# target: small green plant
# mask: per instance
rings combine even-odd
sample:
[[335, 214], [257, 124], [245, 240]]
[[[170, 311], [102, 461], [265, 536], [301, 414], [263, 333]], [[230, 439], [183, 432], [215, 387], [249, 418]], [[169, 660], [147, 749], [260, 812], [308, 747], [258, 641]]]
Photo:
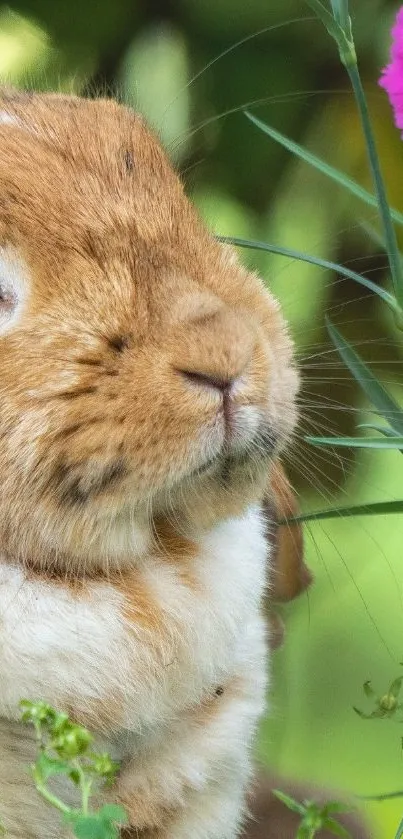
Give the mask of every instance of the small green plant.
[[[373, 709], [368, 713], [354, 707], [355, 712], [363, 719], [394, 719], [398, 722], [403, 722], [403, 716], [399, 715], [403, 708], [403, 702], [399, 701], [400, 693], [403, 683], [403, 676], [401, 675], [394, 679], [390, 684], [386, 692], [379, 695], [373, 690], [371, 682], [369, 680], [364, 683], [363, 688], [366, 697], [371, 700], [374, 705]], [[364, 796], [364, 800], [380, 802], [398, 798], [403, 798], [403, 790], [389, 792], [376, 795]], [[395, 839], [402, 839], [403, 835], [403, 817], [400, 822], [395, 835]]]
[[[24, 700], [20, 703], [22, 714], [22, 721], [34, 726], [38, 747], [38, 752], [35, 762], [31, 767], [32, 776], [37, 790], [44, 800], [60, 812], [64, 822], [69, 823], [77, 839], [119, 839], [119, 826], [127, 823], [127, 817], [123, 807], [115, 804], [108, 804], [95, 811], [90, 808], [90, 799], [99, 784], [111, 784], [119, 766], [105, 753], [99, 753], [92, 750], [93, 737], [86, 728], [73, 722], [65, 713], [59, 712], [46, 703]], [[79, 808], [71, 808], [49, 788], [48, 782], [56, 775], [65, 775], [78, 790], [81, 796], [81, 804]]]
[[[373, 689], [370, 681], [366, 681], [362, 687], [367, 698], [371, 699], [375, 705], [374, 709], [370, 713], [366, 713], [354, 706], [355, 711], [362, 719], [389, 718], [394, 718], [399, 712], [403, 710], [403, 702], [399, 701], [399, 696], [403, 681], [403, 675], [392, 681], [386, 693], [378, 696]], [[403, 722], [402, 717], [398, 721]]]
[[335, 801], [328, 802], [322, 806], [312, 801], [306, 800], [299, 802], [293, 798], [278, 790], [273, 790], [274, 795], [289, 809], [297, 814], [302, 818], [296, 835], [296, 839], [313, 839], [319, 831], [326, 829], [336, 836], [343, 837], [346, 839], [351, 839], [351, 835], [333, 816], [334, 814], [346, 812], [347, 808], [339, 802]]

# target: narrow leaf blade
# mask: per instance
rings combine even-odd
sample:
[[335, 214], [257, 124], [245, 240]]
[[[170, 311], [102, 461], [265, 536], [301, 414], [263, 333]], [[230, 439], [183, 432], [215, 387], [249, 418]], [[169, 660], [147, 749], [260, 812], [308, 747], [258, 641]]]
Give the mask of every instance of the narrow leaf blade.
[[241, 239], [243, 238], [233, 237], [217, 236], [218, 240], [226, 244], [249, 249], [260, 250], [311, 264], [326, 270], [330, 270], [346, 278], [351, 279], [370, 290], [379, 296], [393, 311], [400, 312], [399, 307], [394, 297], [387, 291], [370, 280], [351, 270], [339, 264], [296, 250], [259, 241]]
[[324, 445], [329, 446], [368, 449], [399, 450], [403, 450], [403, 437], [378, 438], [362, 437], [364, 438], [352, 437], [320, 437], [308, 436], [304, 439], [311, 444], [316, 446], [320, 446]]
[[[284, 135], [280, 132], [265, 123], [256, 117], [250, 111], [245, 111], [246, 117], [261, 130], [292, 153], [321, 172], [346, 189], [351, 193], [368, 205], [378, 209], [378, 202], [374, 195], [366, 190], [345, 174], [321, 159]], [[394, 209], [391, 209], [391, 215], [394, 220], [401, 225], [403, 225], [403, 214]]]
[[338, 822], [334, 819], [330, 818], [326, 818], [324, 825], [324, 829], [325, 828], [336, 836], [343, 837], [343, 839], [351, 839], [351, 834]]
[[299, 815], [304, 816], [305, 814], [305, 807], [291, 797], [279, 790], [273, 788], [272, 792], [288, 809], [299, 814]]
[[279, 524], [288, 524], [296, 522], [305, 522], [344, 518], [349, 517], [383, 515], [403, 514], [403, 499], [391, 501], [370, 503], [366, 504], [332, 508], [325, 510], [315, 511], [280, 520]]
[[385, 436], [390, 438], [399, 437], [399, 434], [393, 429], [388, 426], [383, 426], [378, 424], [372, 423], [361, 423], [357, 425], [357, 429], [363, 429], [375, 431], [379, 432]]
[[329, 335], [344, 362], [372, 404], [385, 420], [401, 435], [403, 435], [403, 412], [399, 405], [376, 378], [367, 365], [360, 357], [353, 348], [342, 336], [327, 317], [326, 322]]
[[[320, 0], [307, 0], [308, 5], [312, 8], [325, 26], [330, 34], [338, 44], [338, 42], [343, 33], [338, 21], [328, 10]], [[332, 0], [332, 3], [338, 1], [336, 0]]]

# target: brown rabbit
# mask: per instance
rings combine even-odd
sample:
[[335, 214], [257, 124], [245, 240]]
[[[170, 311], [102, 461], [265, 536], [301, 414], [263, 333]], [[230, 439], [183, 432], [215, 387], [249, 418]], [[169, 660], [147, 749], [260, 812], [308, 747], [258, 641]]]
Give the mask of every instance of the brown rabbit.
[[9, 839], [58, 839], [69, 834], [55, 811], [39, 799], [25, 770], [35, 751], [32, 739], [18, 721], [20, 698], [44, 699], [94, 730], [100, 745], [122, 763], [111, 797], [126, 806], [131, 826], [124, 835], [152, 839], [235, 839], [241, 829], [251, 772], [251, 745], [266, 691], [266, 630], [261, 611], [270, 546], [263, 505], [273, 500], [270, 469], [294, 430], [297, 376], [292, 363], [292, 348], [278, 305], [257, 277], [241, 267], [232, 251], [215, 240], [200, 223], [162, 149], [139, 116], [111, 101], [4, 91], [0, 94], [0, 478], [0, 813]]

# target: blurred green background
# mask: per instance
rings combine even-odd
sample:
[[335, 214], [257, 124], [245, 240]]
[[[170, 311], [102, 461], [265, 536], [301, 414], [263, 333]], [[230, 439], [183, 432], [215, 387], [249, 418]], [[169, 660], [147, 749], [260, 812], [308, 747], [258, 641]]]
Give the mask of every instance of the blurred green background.
[[[370, 187], [366, 159], [352, 96], [332, 42], [301, 0], [105, 0], [22, 0], [0, 8], [0, 77], [6, 82], [39, 88], [114, 93], [145, 113], [161, 137], [184, 178], [189, 192], [214, 231], [289, 246], [344, 263], [381, 283], [386, 283], [386, 261], [362, 229], [362, 220], [374, 222], [374, 214], [309, 167], [297, 161], [247, 121], [241, 110], [247, 103], [256, 114]], [[271, 718], [263, 724], [259, 752], [263, 761], [284, 773], [365, 795], [403, 788], [402, 727], [393, 721], [364, 722], [354, 714], [352, 706], [368, 707], [362, 696], [362, 683], [370, 678], [381, 693], [399, 672], [403, 657], [402, 518], [343, 520], [313, 524], [306, 528], [306, 555], [317, 581], [310, 593], [286, 608], [287, 644], [275, 657]], [[401, 399], [401, 346], [385, 309], [365, 289], [313, 267], [281, 257], [243, 251], [243, 259], [260, 271], [282, 302], [296, 341], [304, 382], [301, 394], [302, 419], [296, 443], [289, 457], [289, 469], [305, 510], [353, 502], [399, 498], [402, 493], [401, 454], [394, 452], [353, 454], [311, 449], [302, 441], [308, 429], [350, 434], [366, 414], [361, 395], [325, 339], [324, 315], [326, 311]], [[391, 200], [402, 211], [403, 147], [384, 94], [376, 85], [389, 48], [389, 29], [398, 4], [384, 0], [352, 0], [351, 5], [360, 60]], [[371, 805], [367, 811], [377, 839], [394, 837], [403, 802]]]

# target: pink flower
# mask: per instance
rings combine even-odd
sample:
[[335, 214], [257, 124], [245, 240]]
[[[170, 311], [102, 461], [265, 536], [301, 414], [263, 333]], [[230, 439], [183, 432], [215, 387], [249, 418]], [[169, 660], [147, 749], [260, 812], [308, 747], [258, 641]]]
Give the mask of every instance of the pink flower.
[[403, 6], [397, 14], [395, 22], [392, 31], [391, 61], [382, 72], [379, 82], [380, 86], [386, 90], [394, 112], [395, 124], [399, 129], [403, 129]]

